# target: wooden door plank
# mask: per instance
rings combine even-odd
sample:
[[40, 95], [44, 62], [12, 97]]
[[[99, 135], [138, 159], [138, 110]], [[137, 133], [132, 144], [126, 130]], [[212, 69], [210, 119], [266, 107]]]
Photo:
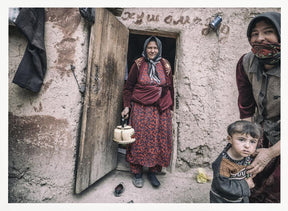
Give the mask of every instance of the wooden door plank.
[[77, 164], [77, 170], [75, 192], [80, 193], [92, 184], [115, 168], [117, 163], [117, 151], [118, 145], [112, 140], [113, 136], [113, 130], [119, 123], [122, 101], [122, 93], [124, 82], [129, 32], [127, 28], [122, 24], [108, 11], [104, 9], [96, 9], [95, 14], [95, 22], [91, 29], [91, 34], [89, 52], [85, 99], [84, 100], [78, 159]]

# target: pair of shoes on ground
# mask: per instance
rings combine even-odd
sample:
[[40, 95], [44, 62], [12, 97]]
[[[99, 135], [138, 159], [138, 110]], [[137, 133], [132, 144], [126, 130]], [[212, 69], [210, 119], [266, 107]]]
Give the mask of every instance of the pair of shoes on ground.
[[[148, 172], [147, 176], [148, 178], [148, 179], [153, 187], [159, 187], [160, 185], [160, 183], [156, 176], [154, 172]], [[140, 174], [134, 174], [133, 180], [132, 181], [135, 186], [139, 188], [142, 188], [144, 183], [144, 181], [142, 177], [142, 176], [141, 172]]]

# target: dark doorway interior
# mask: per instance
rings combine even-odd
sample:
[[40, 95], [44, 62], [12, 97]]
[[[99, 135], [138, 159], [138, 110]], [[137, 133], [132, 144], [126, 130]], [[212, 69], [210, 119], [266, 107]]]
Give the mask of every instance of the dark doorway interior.
[[[143, 46], [146, 39], [152, 35], [142, 35], [129, 33], [129, 42], [127, 60], [128, 64], [128, 73], [134, 61], [141, 56], [143, 50]], [[174, 38], [165, 37], [161, 36], [156, 36], [161, 40], [162, 44], [162, 57], [166, 59], [170, 62], [172, 69], [173, 75], [174, 73], [174, 65], [176, 46], [176, 39]]]

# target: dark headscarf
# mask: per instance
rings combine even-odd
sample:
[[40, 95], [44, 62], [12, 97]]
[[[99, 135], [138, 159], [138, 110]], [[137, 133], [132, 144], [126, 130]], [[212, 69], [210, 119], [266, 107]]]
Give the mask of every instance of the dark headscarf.
[[[147, 38], [144, 43], [144, 47], [143, 50], [142, 55], [145, 59], [149, 66], [148, 67], [148, 73], [151, 79], [151, 80], [155, 80], [158, 84], [160, 84], [160, 80], [158, 74], [156, 70], [156, 64], [160, 61], [162, 57], [161, 58], [162, 52], [162, 44], [160, 40], [156, 37], [154, 36], [150, 36], [152, 37]], [[151, 41], [155, 41], [158, 47], [158, 53], [153, 60], [150, 60], [147, 54], [147, 46]]]
[[[248, 27], [247, 32], [247, 36], [251, 46], [252, 46], [252, 51], [257, 58], [258, 58], [260, 63], [263, 64], [269, 64], [273, 65], [278, 64], [280, 63], [281, 53], [281, 14], [276, 12], [267, 12], [259, 15], [252, 19]], [[258, 22], [263, 21], [263, 20], [268, 22], [273, 25], [277, 32], [278, 38], [278, 42], [274, 42], [264, 41], [260, 43], [256, 42], [251, 43], [251, 36], [253, 29], [256, 25]]]

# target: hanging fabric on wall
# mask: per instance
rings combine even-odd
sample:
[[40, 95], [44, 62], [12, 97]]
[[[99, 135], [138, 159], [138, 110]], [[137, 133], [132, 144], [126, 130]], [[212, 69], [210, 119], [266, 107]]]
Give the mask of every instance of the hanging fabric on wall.
[[79, 11], [82, 17], [86, 20], [91, 24], [94, 24], [95, 22], [95, 8], [79, 8]]
[[15, 22], [16, 25], [25, 36], [27, 38], [28, 42], [24, 55], [20, 63], [13, 79], [13, 82], [23, 88], [25, 88], [34, 92], [39, 92], [43, 83], [43, 82], [47, 67], [46, 54], [44, 38], [45, 20], [45, 8], [21, 8], [18, 16]]

